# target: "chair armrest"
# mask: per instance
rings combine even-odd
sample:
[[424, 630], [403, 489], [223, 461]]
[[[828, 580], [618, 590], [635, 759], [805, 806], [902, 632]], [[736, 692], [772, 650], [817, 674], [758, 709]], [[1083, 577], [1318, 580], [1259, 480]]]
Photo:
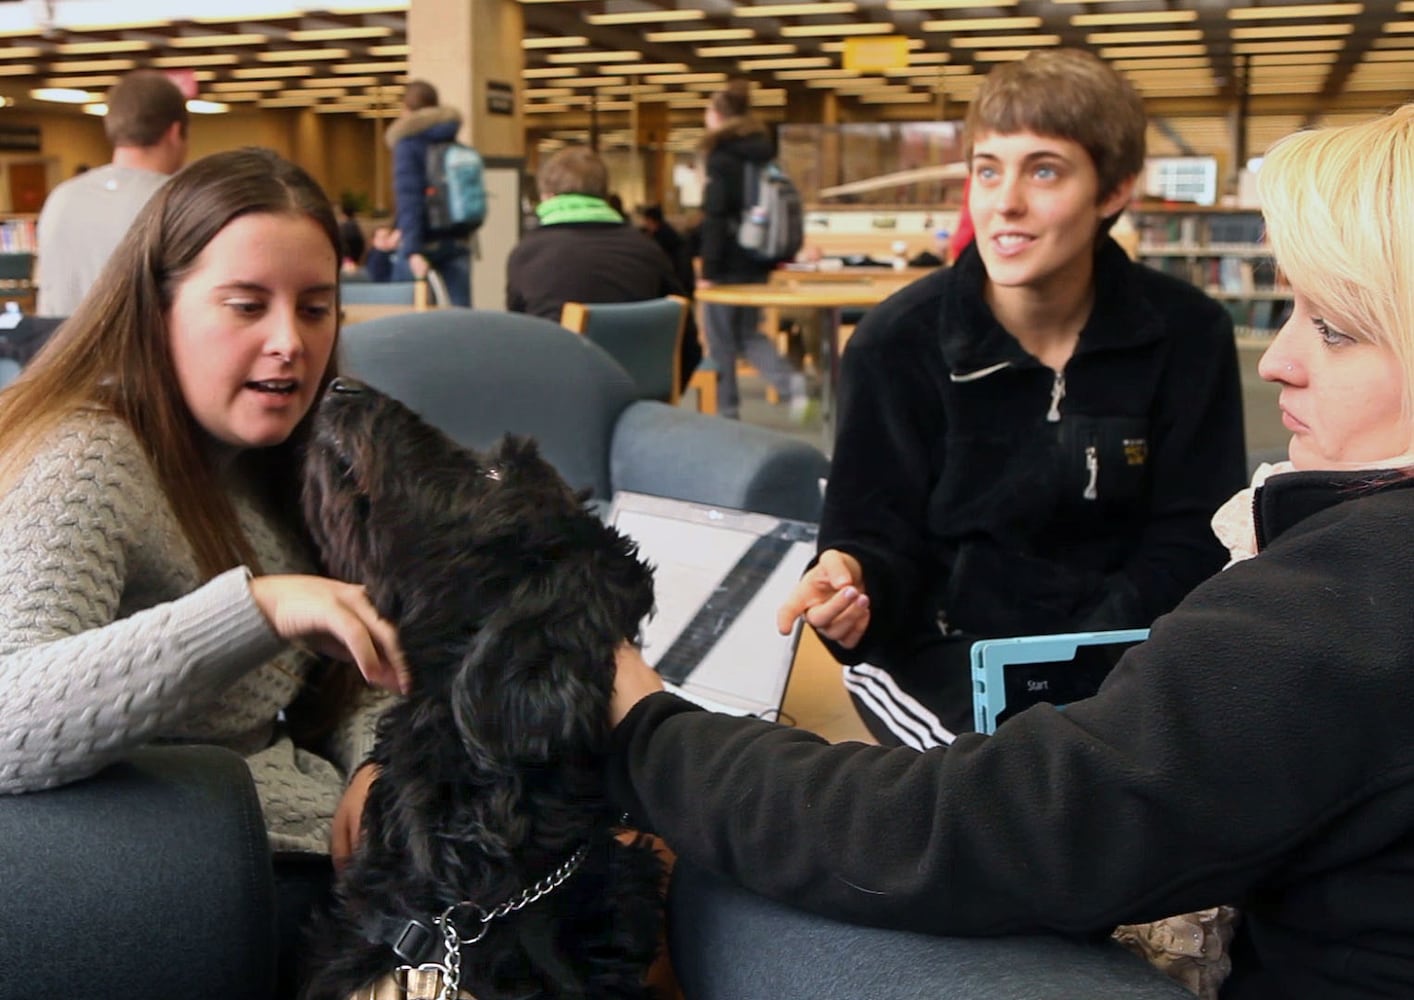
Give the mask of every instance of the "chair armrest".
[[261, 812], [248, 767], [238, 754], [208, 745], [143, 749], [92, 778], [53, 790], [0, 797], [0, 942], [0, 998], [90, 994], [114, 1000], [179, 996], [241, 1000], [270, 1000], [275, 984], [275, 917], [272, 866]]
[[613, 430], [609, 460], [613, 489], [644, 493], [815, 522], [821, 510], [821, 481], [828, 473], [829, 462], [818, 448], [778, 431], [702, 414], [652, 401], [638, 401], [624, 409]]

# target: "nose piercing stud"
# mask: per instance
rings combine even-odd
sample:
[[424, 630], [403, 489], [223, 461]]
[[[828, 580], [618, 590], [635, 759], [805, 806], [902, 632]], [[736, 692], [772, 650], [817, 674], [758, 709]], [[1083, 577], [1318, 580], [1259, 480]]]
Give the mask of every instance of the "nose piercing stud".
[[1288, 362], [1285, 367], [1285, 372], [1290, 373], [1294, 371], [1294, 364]]

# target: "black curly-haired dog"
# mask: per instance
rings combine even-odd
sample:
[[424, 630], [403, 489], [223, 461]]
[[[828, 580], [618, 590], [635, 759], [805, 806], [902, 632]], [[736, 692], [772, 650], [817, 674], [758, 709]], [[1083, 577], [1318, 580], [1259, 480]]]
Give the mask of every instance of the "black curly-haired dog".
[[361, 846], [336, 880], [334, 905], [312, 934], [305, 995], [310, 1000], [342, 1000], [402, 965], [447, 964], [444, 917], [457, 929], [460, 987], [480, 1000], [527, 997], [648, 997], [644, 977], [659, 944], [661, 866], [649, 847], [616, 839], [602, 778], [616, 646], [636, 635], [653, 602], [651, 570], [637, 557], [636, 547], [592, 513], [528, 440], [508, 437], [486, 455], [461, 448], [398, 402], [358, 382], [339, 378], [319, 403], [306, 462], [303, 506], [329, 572], [364, 585], [380, 614], [396, 624], [412, 676], [412, 691], [381, 718], [373, 759], [380, 769], [363, 814]]

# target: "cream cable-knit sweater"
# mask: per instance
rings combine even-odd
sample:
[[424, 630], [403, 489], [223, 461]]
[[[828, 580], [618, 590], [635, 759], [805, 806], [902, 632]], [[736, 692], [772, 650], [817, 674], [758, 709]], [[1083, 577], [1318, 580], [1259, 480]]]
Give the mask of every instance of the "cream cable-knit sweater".
[[[374, 719], [386, 700], [374, 698], [341, 726], [329, 747], [298, 748], [285, 733], [278, 717], [298, 692], [311, 662], [274, 634], [251, 597], [247, 569], [233, 569], [200, 586], [194, 556], [140, 446], [127, 426], [108, 414], [84, 413], [63, 423], [0, 504], [0, 792], [19, 792], [56, 786], [91, 774], [140, 745], [162, 739], [222, 744], [245, 755], [255, 779], [274, 850], [327, 853], [331, 820], [350, 770], [371, 751]], [[260, 512], [248, 492], [234, 487], [231, 500], [266, 573], [313, 572], [288, 534]]]

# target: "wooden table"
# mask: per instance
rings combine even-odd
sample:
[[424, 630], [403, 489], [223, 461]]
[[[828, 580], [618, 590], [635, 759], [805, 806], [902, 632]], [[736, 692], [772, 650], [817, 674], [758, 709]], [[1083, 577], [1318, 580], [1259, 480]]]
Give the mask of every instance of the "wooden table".
[[833, 441], [833, 411], [837, 366], [835, 359], [839, 352], [839, 313], [842, 308], [868, 308], [877, 304], [901, 287], [900, 283], [874, 280], [872, 276], [860, 276], [854, 280], [802, 281], [785, 284], [721, 284], [697, 289], [696, 298], [701, 303], [767, 308], [786, 308], [818, 311], [821, 318], [821, 416], [827, 445]]

